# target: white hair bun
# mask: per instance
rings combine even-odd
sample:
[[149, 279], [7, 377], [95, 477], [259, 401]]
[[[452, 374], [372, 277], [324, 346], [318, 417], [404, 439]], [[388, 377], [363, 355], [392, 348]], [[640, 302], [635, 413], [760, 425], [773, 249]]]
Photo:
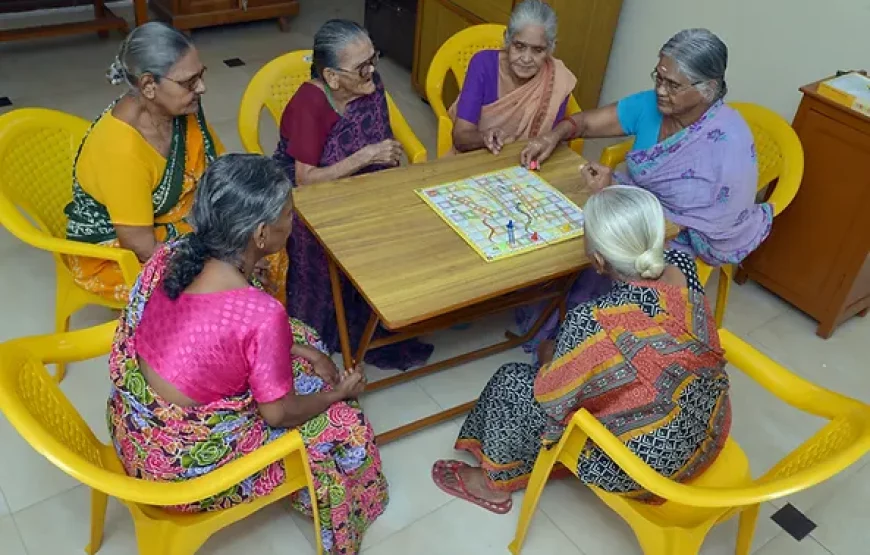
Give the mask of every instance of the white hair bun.
[[658, 279], [664, 271], [665, 265], [663, 251], [661, 248], [654, 248], [644, 251], [635, 261], [635, 269], [642, 278], [649, 279]]

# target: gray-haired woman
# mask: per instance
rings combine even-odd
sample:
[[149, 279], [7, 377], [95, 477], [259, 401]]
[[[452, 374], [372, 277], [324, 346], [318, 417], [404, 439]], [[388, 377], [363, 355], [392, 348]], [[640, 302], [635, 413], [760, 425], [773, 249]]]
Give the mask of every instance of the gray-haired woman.
[[[293, 221], [291, 186], [282, 168], [273, 159], [251, 154], [231, 154], [217, 159], [206, 171], [198, 187], [191, 215], [193, 232], [158, 249], [146, 265], [120, 322], [109, 367], [113, 387], [108, 405], [108, 422], [115, 447], [128, 475], [155, 481], [182, 481], [206, 474], [253, 452], [296, 427], [308, 451], [320, 518], [322, 543], [326, 553], [358, 553], [365, 529], [384, 511], [389, 496], [371, 426], [355, 400], [365, 387], [365, 376], [359, 367], [341, 375], [323, 350], [315, 333], [302, 323], [287, 318], [283, 305], [251, 282], [259, 259], [284, 249]], [[174, 509], [187, 513], [223, 509], [269, 495], [285, 481], [284, 462], [272, 463], [224, 493]], [[310, 493], [303, 490], [290, 497], [294, 507], [311, 515]]]
[[[280, 139], [275, 155], [296, 187], [384, 169], [398, 165], [403, 149], [395, 139], [391, 128], [385, 90], [376, 69], [379, 56], [365, 30], [354, 21], [332, 20], [324, 24], [314, 36], [312, 78], [299, 88], [285, 109], [280, 125]], [[317, 240], [303, 225], [288, 242], [290, 265], [287, 282], [287, 306], [289, 314], [306, 322], [316, 329], [331, 353], [340, 349], [340, 342], [326, 256]], [[369, 351], [365, 362], [384, 368], [406, 369], [424, 363], [433, 351], [433, 346], [411, 340]], [[349, 281], [342, 277], [345, 309], [352, 345], [358, 342], [369, 319], [370, 307]]]
[[[132, 250], [144, 263], [161, 244], [191, 229], [184, 221], [190, 210], [197, 181], [222, 148], [203, 116], [201, 98], [206, 91], [204, 76], [206, 70], [190, 38], [163, 23], [151, 22], [134, 29], [123, 42], [107, 74], [111, 84], [123, 86], [128, 90], [99, 116], [83, 141], [73, 171], [73, 201], [66, 207], [68, 239]], [[129, 293], [118, 266], [111, 262], [92, 258], [70, 257], [69, 264], [79, 285], [91, 292], [122, 303]]]
[[[725, 79], [728, 54], [727, 47], [715, 34], [705, 29], [689, 29], [676, 34], [660, 50], [658, 63], [652, 73], [654, 89], [628, 96], [615, 104], [577, 114], [561, 123], [550, 133], [531, 141], [520, 156], [524, 165], [546, 160], [559, 142], [579, 137], [599, 137], [634, 136], [633, 150], [627, 156], [626, 172], [614, 175], [609, 167], [596, 163], [587, 164], [580, 170], [589, 186], [598, 191], [614, 182], [639, 186], [655, 194], [662, 204], [667, 218], [684, 229], [669, 245], [714, 266], [739, 263], [768, 236], [774, 212], [769, 204], [756, 204], [757, 168], [755, 147], [751, 131], [739, 113], [722, 102], [727, 90]], [[590, 274], [579, 279], [571, 295], [570, 305], [587, 300], [596, 286]], [[554, 318], [537, 336], [537, 340], [546, 339], [555, 332], [556, 323]], [[521, 327], [527, 328], [537, 315], [535, 311], [520, 314]]]
[[[497, 513], [507, 513], [512, 507], [512, 493], [526, 487], [540, 449], [558, 442], [575, 412], [586, 409], [643, 461], [663, 475], [682, 482], [702, 473], [717, 457], [726, 443], [731, 423], [728, 377], [716, 327], [691, 255], [665, 248], [665, 221], [662, 208], [654, 195], [638, 187], [614, 186], [591, 196], [586, 206], [586, 251], [597, 271], [607, 274], [615, 282], [607, 293], [570, 310], [560, 328], [557, 340], [537, 366], [518, 362], [502, 366], [485, 387], [460, 432], [454, 448], [467, 451], [479, 461], [478, 467], [454, 459], [435, 462], [432, 477], [441, 489]], [[636, 499], [654, 502], [654, 497], [642, 488], [601, 449], [591, 444], [569, 470], [587, 484]]]
[[549, 131], [564, 118], [568, 101], [577, 79], [561, 61], [552, 56], [556, 44], [557, 18], [552, 8], [541, 0], [526, 0], [516, 6], [509, 21], [503, 50], [482, 50], [472, 57], [459, 98], [449, 112], [454, 121], [453, 136], [454, 150], [462, 152], [485, 148], [494, 153], [500, 152], [504, 145], [518, 140], [532, 138]]

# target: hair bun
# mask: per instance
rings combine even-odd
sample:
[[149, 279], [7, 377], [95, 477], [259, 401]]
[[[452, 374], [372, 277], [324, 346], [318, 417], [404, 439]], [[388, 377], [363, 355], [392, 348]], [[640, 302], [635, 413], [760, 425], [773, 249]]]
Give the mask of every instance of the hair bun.
[[635, 261], [635, 268], [637, 272], [642, 278], [649, 279], [658, 279], [664, 271], [665, 266], [663, 250], [659, 248], [653, 248], [646, 251], [639, 256]]
[[106, 75], [108, 81], [113, 85], [118, 85], [127, 82], [127, 72], [119, 57], [116, 57], [108, 69]]

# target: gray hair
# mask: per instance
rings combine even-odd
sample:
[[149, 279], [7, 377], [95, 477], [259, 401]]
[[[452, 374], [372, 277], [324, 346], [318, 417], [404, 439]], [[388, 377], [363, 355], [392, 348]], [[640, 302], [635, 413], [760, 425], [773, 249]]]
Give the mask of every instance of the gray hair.
[[176, 29], [160, 22], [148, 22], [136, 28], [122, 41], [117, 55], [107, 72], [107, 78], [111, 84], [118, 85], [123, 83], [135, 90], [138, 86], [138, 80], [145, 74], [151, 74], [157, 80], [165, 76], [175, 64], [194, 47], [191, 39]]
[[542, 26], [544, 28], [549, 48], [552, 50], [555, 46], [557, 33], [557, 17], [552, 7], [541, 0], [525, 0], [514, 8], [509, 21], [505, 35], [506, 46], [512, 42], [518, 33], [530, 25]]
[[607, 263], [610, 269], [619, 276], [628, 279], [658, 279], [664, 271], [665, 218], [661, 205], [656, 197], [647, 190], [632, 186], [615, 185], [606, 188], [590, 197], [584, 209], [585, 221], [585, 240], [590, 251], [598, 253]]
[[289, 199], [292, 203], [292, 185], [279, 163], [269, 157], [252, 154], [227, 154], [214, 161], [199, 180], [189, 220], [195, 231], [178, 244], [163, 282], [164, 290], [171, 299], [176, 299], [200, 274], [207, 260], [216, 259], [235, 264], [239, 263], [253, 236], [261, 224], [275, 224]]
[[724, 42], [716, 35], [707, 29], [698, 28], [684, 30], [673, 36], [660, 50], [660, 55], [673, 59], [681, 73], [693, 83], [703, 82], [696, 86], [708, 101], [714, 101], [722, 99], [727, 93], [727, 86], [725, 76], [728, 60], [728, 49]]
[[340, 68], [340, 54], [351, 44], [363, 38], [369, 38], [366, 30], [356, 22], [342, 19], [332, 19], [323, 24], [314, 36], [313, 49], [313, 57], [311, 69], [311, 79], [322, 78], [324, 70], [328, 68]]

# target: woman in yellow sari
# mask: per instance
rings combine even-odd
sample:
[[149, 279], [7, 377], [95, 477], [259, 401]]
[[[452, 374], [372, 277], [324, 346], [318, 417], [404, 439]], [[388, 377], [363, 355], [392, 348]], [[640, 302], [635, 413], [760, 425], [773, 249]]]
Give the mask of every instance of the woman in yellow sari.
[[[207, 90], [203, 79], [206, 69], [188, 36], [162, 23], [153, 22], [137, 27], [124, 41], [106, 76], [113, 85], [128, 85], [129, 91], [109, 106], [93, 124], [81, 144], [73, 169], [73, 199], [67, 208], [67, 239], [132, 250], [143, 263], [164, 243], [192, 230], [185, 220], [191, 207], [197, 182], [207, 167], [224, 149], [205, 121], [200, 98]], [[111, 300], [125, 301], [130, 293], [115, 262], [83, 257], [69, 257], [67, 261], [77, 283], [86, 290]], [[287, 263], [285, 255], [269, 261], [268, 273], [261, 273], [263, 283], [270, 286], [270, 292], [283, 302]]]

